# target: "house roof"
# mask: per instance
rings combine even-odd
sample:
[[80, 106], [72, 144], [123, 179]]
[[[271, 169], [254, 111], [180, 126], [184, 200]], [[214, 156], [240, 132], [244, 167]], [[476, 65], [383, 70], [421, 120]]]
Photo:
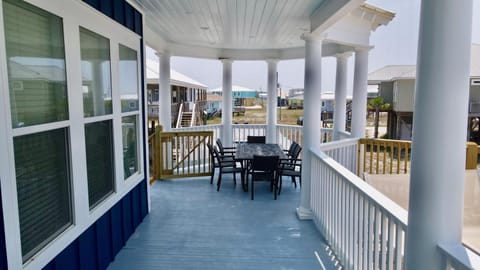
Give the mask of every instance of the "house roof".
[[[241, 86], [236, 85], [232, 85], [232, 92], [257, 92], [257, 90]], [[209, 92], [220, 92], [222, 91], [222, 87], [220, 87], [213, 89], [209, 90]]]
[[[405, 79], [415, 79], [416, 75], [416, 65], [387, 65], [387, 66], [372, 72], [368, 76], [369, 84], [377, 84], [381, 82], [387, 81], [391, 81]], [[480, 77], [480, 44], [472, 44], [471, 49], [471, 60], [470, 77]]]
[[[207, 88], [209, 87], [181, 73], [171, 69], [170, 72], [170, 76], [171, 84], [201, 88]], [[147, 83], [158, 83], [159, 73], [159, 66], [158, 62], [147, 58], [146, 65], [146, 71]]]

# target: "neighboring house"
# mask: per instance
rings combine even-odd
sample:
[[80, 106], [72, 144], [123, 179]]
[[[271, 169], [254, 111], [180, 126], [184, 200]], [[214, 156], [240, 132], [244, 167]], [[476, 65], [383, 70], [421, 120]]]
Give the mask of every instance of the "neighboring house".
[[[249, 106], [254, 105], [254, 100], [258, 97], [257, 90], [237, 85], [233, 85], [232, 88], [232, 96], [234, 100], [234, 106]], [[209, 93], [216, 94], [222, 96], [222, 88], [220, 87], [208, 91]]]
[[[387, 132], [391, 139], [407, 140], [411, 140], [414, 108], [414, 96], [416, 69], [416, 65], [390, 65], [384, 67], [369, 74], [369, 85], [378, 85], [379, 93], [386, 103], [392, 104], [392, 110], [388, 115]], [[479, 125], [480, 121], [480, 44], [472, 44], [470, 78], [469, 122], [468, 127], [468, 140], [478, 142], [480, 142], [480, 129]], [[455, 101], [452, 100], [451, 106], [455, 106]]]
[[[171, 97], [171, 110], [172, 120], [171, 118], [172, 127], [185, 126], [181, 123], [192, 123], [191, 118], [196, 119], [193, 121], [194, 125], [204, 125], [204, 113], [207, 109], [207, 86], [190, 78], [189, 77], [174, 70], [170, 70]], [[159, 66], [158, 62], [147, 59], [147, 76], [148, 106], [148, 117], [149, 121], [152, 125], [158, 123], [159, 103], [159, 88], [158, 84], [159, 76]]]
[[[323, 92], [321, 96], [322, 103], [321, 108], [322, 113], [321, 120], [333, 122], [333, 116], [335, 104], [335, 92]], [[288, 99], [289, 108], [303, 108], [303, 103], [304, 99], [303, 88], [301, 92], [299, 89], [293, 89], [296, 91], [291, 91], [292, 95], [289, 96]], [[347, 104], [352, 100], [352, 96], [347, 96]], [[347, 112], [348, 114], [348, 109]]]
[[210, 114], [221, 110], [222, 106], [222, 96], [221, 96], [217, 94], [207, 94], [207, 106], [206, 110], [208, 114]]

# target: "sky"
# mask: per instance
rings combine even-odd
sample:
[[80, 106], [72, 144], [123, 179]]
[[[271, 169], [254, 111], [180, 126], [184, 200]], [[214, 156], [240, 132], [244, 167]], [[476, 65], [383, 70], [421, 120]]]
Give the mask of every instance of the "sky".
[[[420, 6], [420, 0], [369, 0], [368, 3], [395, 13], [395, 18], [386, 26], [381, 26], [370, 36], [370, 44], [374, 46], [369, 55], [369, 73], [388, 65], [416, 64]], [[171, 68], [206, 85], [211, 89], [221, 87], [222, 81], [222, 65], [220, 61], [194, 58], [171, 57]], [[233, 84], [260, 90], [266, 91], [267, 79], [267, 65], [265, 61], [234, 61], [232, 68], [233, 72], [232, 76]], [[278, 79], [282, 89], [295, 88], [304, 88], [304, 60], [299, 58], [294, 60], [283, 60], [278, 63]], [[332, 92], [335, 88], [335, 80], [336, 62], [333, 57], [324, 57], [322, 63], [322, 92]], [[474, 0], [472, 35], [472, 42], [480, 44], [480, 0]], [[353, 85], [353, 72], [354, 58], [352, 55], [349, 60], [347, 93], [351, 94]], [[153, 51], [147, 50], [147, 57], [157, 61]]]

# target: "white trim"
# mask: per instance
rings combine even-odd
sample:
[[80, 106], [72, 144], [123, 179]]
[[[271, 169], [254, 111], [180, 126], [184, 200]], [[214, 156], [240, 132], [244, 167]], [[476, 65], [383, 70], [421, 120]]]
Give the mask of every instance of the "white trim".
[[[14, 137], [31, 134], [34, 133], [38, 133], [51, 130], [68, 127], [69, 126], [71, 121], [70, 120], [66, 120], [66, 121], [53, 122], [24, 127], [18, 128], [11, 128], [11, 124], [10, 127], [8, 127], [12, 129], [12, 136]], [[6, 106], [10, 107], [9, 106], [9, 102], [6, 102]], [[8, 84], [8, 79], [7, 82]]]
[[[15, 172], [13, 154], [13, 141], [10, 105], [7, 61], [0, 61], [0, 122], [3, 123], [3, 127], [0, 127], [0, 144], [5, 146], [5, 151], [0, 157], [0, 181], [2, 197], [3, 216], [4, 222], [5, 238], [7, 261], [8, 269], [20, 269], [22, 266], [22, 259], [19, 222], [17, 193], [16, 189]], [[3, 5], [0, 4], [0, 59], [6, 59], [6, 47], [4, 27], [3, 9]]]
[[[115, 112], [113, 108], [113, 113], [111, 114], [96, 116], [84, 118], [83, 122], [86, 124], [94, 123], [109, 120], [111, 120], [115, 118], [114, 116], [114, 112]], [[115, 107], [113, 104], [115, 102], [112, 102], [113, 107]]]
[[121, 186], [124, 178], [123, 167], [123, 148], [122, 137], [121, 104], [119, 76], [119, 44], [111, 42], [110, 45], [111, 73], [112, 95], [113, 117], [113, 138], [114, 146], [113, 144], [114, 156], [115, 172], [114, 191], [117, 192], [121, 190]]

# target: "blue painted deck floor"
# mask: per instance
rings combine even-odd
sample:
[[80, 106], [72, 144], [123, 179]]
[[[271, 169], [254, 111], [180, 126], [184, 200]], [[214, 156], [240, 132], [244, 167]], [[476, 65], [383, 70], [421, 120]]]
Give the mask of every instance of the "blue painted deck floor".
[[315, 256], [315, 250], [319, 254], [326, 269], [335, 269], [325, 251], [326, 243], [312, 221], [301, 221], [296, 218], [295, 209], [300, 203], [300, 189], [294, 189], [289, 181], [284, 181], [284, 187], [277, 201], [273, 200], [273, 195], [269, 190], [268, 183], [259, 183], [255, 185], [255, 201], [250, 201], [250, 193], [243, 192], [240, 184], [234, 185], [229, 175], [224, 175], [220, 192], [216, 192], [216, 185], [210, 185], [209, 178], [201, 178], [178, 180], [157, 181], [151, 188], [151, 212], [144, 220], [109, 267], [110, 270], [123, 269], [277, 269], [323, 269]]

